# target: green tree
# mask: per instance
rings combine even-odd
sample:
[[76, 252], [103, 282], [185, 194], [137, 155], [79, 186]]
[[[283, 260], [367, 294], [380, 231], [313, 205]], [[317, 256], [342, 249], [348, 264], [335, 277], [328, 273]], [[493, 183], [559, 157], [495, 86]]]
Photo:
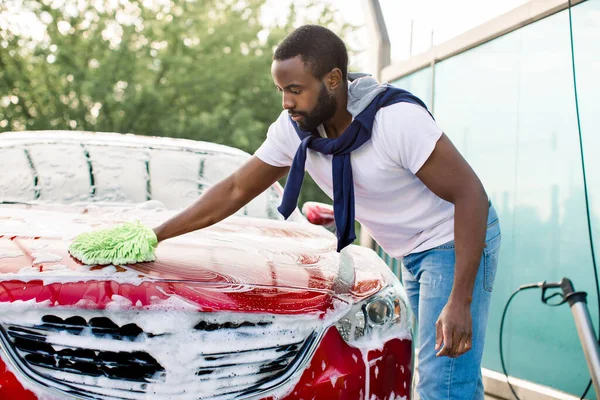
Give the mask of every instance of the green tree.
[[[266, 27], [261, 16], [266, 0], [151, 0], [124, 0], [111, 2], [87, 0], [7, 0], [0, 2], [0, 130], [31, 130], [62, 129], [115, 132], [176, 137], [208, 141], [233, 146], [252, 153], [262, 143], [269, 125], [275, 120], [281, 109], [281, 99], [272, 82], [270, 68], [273, 48], [295, 27], [306, 22], [326, 25], [343, 36], [353, 27], [333, 22], [339, 19], [335, 11], [321, 4], [308, 2], [302, 8], [291, 6], [284, 23]], [[306, 179], [301, 200], [330, 201], [310, 179]], [[299, 9], [304, 15], [317, 14], [316, 19], [299, 15]]]

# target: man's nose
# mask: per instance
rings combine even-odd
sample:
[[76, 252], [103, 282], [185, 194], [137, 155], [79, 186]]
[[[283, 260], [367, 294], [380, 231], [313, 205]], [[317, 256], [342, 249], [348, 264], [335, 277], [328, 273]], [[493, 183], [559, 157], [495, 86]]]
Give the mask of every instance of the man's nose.
[[293, 110], [295, 107], [295, 103], [293, 100], [292, 96], [289, 94], [284, 92], [284, 93], [282, 97], [282, 105], [283, 109], [288, 110]]

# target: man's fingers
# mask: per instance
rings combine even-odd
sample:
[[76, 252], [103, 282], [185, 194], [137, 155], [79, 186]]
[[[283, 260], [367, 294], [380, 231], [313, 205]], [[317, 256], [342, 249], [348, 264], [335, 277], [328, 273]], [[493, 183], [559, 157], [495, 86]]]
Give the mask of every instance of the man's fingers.
[[456, 340], [456, 344], [453, 349], [451, 357], [457, 357], [463, 354], [464, 352], [465, 344], [467, 337], [467, 336], [463, 334], [464, 335], [459, 336], [459, 340]]
[[443, 340], [442, 325], [442, 323], [439, 319], [436, 323], [436, 339], [435, 350], [439, 350]]
[[441, 350], [435, 355], [437, 356], [448, 356], [452, 354], [453, 344], [453, 331], [445, 325], [441, 325], [443, 326], [441, 328], [443, 337], [442, 342], [443, 340], [443, 346]]
[[462, 348], [460, 350], [460, 355], [461, 355], [469, 351], [472, 347], [472, 337], [470, 334], [466, 336], [462, 344]]
[[458, 357], [467, 352], [471, 349], [472, 345], [472, 339], [470, 334], [465, 334], [461, 336], [460, 340], [455, 347], [452, 352], [451, 357]]
[[[469, 351], [472, 347], [472, 338], [471, 334], [463, 334], [459, 337], [455, 332], [445, 326], [442, 326], [442, 338], [443, 346], [440, 351], [435, 355], [439, 356], [447, 356], [453, 358], [459, 357], [461, 355]], [[436, 350], [437, 348], [437, 342], [436, 344]]]

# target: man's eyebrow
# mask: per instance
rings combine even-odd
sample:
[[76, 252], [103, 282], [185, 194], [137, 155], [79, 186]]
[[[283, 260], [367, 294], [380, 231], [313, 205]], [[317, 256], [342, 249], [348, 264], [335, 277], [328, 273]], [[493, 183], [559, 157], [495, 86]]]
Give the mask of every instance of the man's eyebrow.
[[[289, 85], [284, 88], [288, 90], [292, 89], [296, 89], [301, 88], [304, 86], [302, 85], [297, 83], [293, 83]], [[282, 90], [279, 85], [275, 85], [278, 90]]]

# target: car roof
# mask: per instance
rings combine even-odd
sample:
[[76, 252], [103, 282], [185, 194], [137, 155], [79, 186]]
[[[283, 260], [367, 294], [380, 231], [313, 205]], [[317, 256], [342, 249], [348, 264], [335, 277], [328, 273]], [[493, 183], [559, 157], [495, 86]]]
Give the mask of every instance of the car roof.
[[60, 142], [71, 141], [109, 145], [122, 146], [147, 147], [175, 148], [179, 149], [184, 148], [194, 151], [218, 153], [235, 156], [248, 157], [249, 154], [239, 149], [228, 146], [202, 141], [176, 138], [115, 133], [101, 132], [79, 131], [49, 130], [42, 130], [38, 131], [30, 131], [8, 132], [0, 133], [0, 147], [11, 146], [18, 144]]

